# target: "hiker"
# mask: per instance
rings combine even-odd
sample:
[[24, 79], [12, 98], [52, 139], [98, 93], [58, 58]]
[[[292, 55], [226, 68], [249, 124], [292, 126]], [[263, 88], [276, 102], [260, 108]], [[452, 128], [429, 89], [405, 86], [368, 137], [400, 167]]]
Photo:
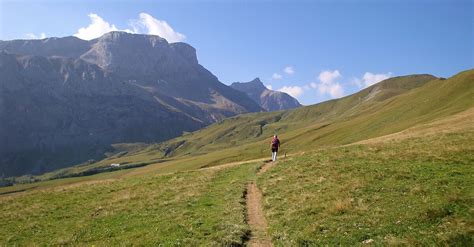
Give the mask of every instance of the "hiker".
[[278, 149], [280, 146], [280, 141], [277, 136], [276, 134], [275, 134], [272, 139], [271, 144], [272, 156], [272, 160], [274, 163], [277, 159], [277, 155]]

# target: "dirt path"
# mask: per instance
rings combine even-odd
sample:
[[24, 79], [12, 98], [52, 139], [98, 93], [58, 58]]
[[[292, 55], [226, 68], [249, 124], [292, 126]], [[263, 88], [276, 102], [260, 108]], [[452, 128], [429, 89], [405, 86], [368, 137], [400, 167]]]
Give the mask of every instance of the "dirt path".
[[[246, 203], [247, 211], [247, 220], [249, 225], [251, 229], [251, 237], [249, 242], [249, 246], [258, 247], [263, 247], [272, 246], [271, 239], [268, 235], [267, 231], [268, 225], [262, 210], [262, 193], [254, 182], [250, 182], [247, 187]], [[262, 174], [276, 164], [272, 162], [266, 162], [261, 168], [257, 174], [258, 175]]]
[[257, 176], [258, 176], [264, 173], [277, 164], [277, 162], [275, 162], [267, 161], [259, 170], [257, 174]]
[[198, 170], [210, 170], [227, 168], [239, 165], [246, 164], [250, 163], [259, 162], [266, 160], [266, 158], [258, 158], [260, 159], [256, 159], [243, 161], [232, 162], [219, 165], [212, 166], [208, 167], [199, 168]]

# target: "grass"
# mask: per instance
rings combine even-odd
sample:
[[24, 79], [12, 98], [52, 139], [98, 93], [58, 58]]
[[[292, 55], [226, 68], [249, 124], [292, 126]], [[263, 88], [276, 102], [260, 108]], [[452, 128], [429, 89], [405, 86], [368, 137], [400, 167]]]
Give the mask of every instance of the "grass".
[[[279, 160], [279, 164], [256, 179], [263, 193], [263, 208], [270, 227], [269, 232], [276, 246], [334, 245], [361, 245], [368, 240], [377, 245], [472, 245], [474, 232], [473, 199], [474, 130], [469, 117], [463, 115], [429, 125], [433, 129], [417, 127], [403, 137], [376, 139], [364, 144], [324, 148]], [[258, 164], [254, 162], [164, 175], [142, 173], [138, 176], [125, 176], [121, 178], [104, 173], [100, 179], [76, 180], [69, 184], [59, 181], [46, 181], [54, 184], [26, 192], [0, 196], [0, 243], [26, 245], [34, 243], [49, 245], [77, 244], [96, 245], [125, 245], [129, 244], [152, 245], [243, 245], [251, 232], [245, 221], [244, 192], [248, 182], [255, 179]], [[460, 126], [448, 132], [436, 131], [453, 125], [452, 120]]]
[[241, 245], [250, 231], [245, 222], [243, 191], [248, 180], [253, 178], [257, 168], [256, 164], [245, 164], [229, 168], [212, 169], [155, 176], [143, 176], [139, 178], [132, 178], [113, 180], [106, 180], [45, 189], [19, 194], [0, 197], [0, 230], [0, 243], [9, 245], [39, 243], [49, 245], [75, 244], [80, 243], [90, 245], [125, 245], [129, 244], [160, 245]]
[[[268, 138], [277, 130], [282, 140], [281, 154], [286, 152], [292, 155], [256, 180], [264, 195], [264, 208], [274, 243], [281, 246], [308, 245], [354, 245], [372, 241], [376, 245], [472, 245], [474, 232], [473, 205], [474, 124], [473, 89], [474, 69], [443, 80], [424, 75], [395, 78], [347, 97], [289, 111], [246, 114], [227, 119], [201, 130], [158, 144], [121, 144], [106, 159], [26, 179], [41, 179], [45, 181], [0, 188], [0, 244], [25, 245], [31, 244], [58, 245], [68, 244], [103, 245], [236, 245], [244, 244], [249, 232], [244, 215], [243, 195], [247, 181], [255, 179], [256, 162], [242, 162], [268, 156]], [[108, 167], [112, 162], [126, 165], [149, 164], [144, 167], [114, 171], [85, 176], [50, 180], [55, 177], [85, 174]], [[235, 166], [212, 167], [230, 162], [241, 162]]]
[[143, 144], [116, 144], [116, 153], [109, 153], [106, 159], [56, 171], [33, 177], [15, 178], [18, 183], [40, 180], [47, 182], [15, 185], [0, 189], [0, 194], [40, 187], [44, 184], [49, 186], [54, 184], [69, 183], [70, 179], [62, 179], [57, 182], [48, 182], [47, 180], [64, 177], [72, 177], [97, 171], [107, 170], [111, 163], [119, 163], [125, 166], [133, 166], [146, 163], [147, 167], [110, 172], [86, 177], [83, 180], [90, 180], [117, 177], [139, 176], [150, 173], [161, 174], [192, 170], [232, 162], [268, 157], [268, 139], [276, 130], [280, 135], [282, 142], [281, 153], [295, 154], [320, 148], [347, 144], [396, 133], [415, 126], [420, 126], [464, 112], [473, 107], [474, 88], [470, 85], [474, 78], [474, 70], [469, 70], [447, 79], [437, 79], [431, 76], [421, 75], [398, 77], [384, 81], [347, 97], [289, 111], [245, 114], [227, 119], [201, 130], [193, 132], [163, 143], [147, 145]]
[[275, 167], [257, 180], [264, 196], [264, 208], [274, 243], [279, 246], [314, 245], [362, 245], [363, 241], [371, 239], [378, 245], [446, 245], [473, 246], [474, 220], [473, 213], [474, 207], [473, 169], [474, 159], [474, 130], [470, 131], [412, 138], [402, 140], [324, 149], [282, 161]]
[[44, 180], [50, 179], [62, 174], [68, 175], [85, 173], [89, 170], [106, 167], [112, 163], [131, 164], [151, 164], [142, 170], [162, 173], [193, 169], [225, 163], [265, 157], [268, 151], [268, 140], [275, 132], [279, 133], [282, 140], [282, 151], [291, 154], [323, 147], [342, 145], [398, 132], [417, 125], [427, 123], [465, 111], [473, 106], [474, 88], [470, 85], [474, 78], [474, 70], [469, 70], [447, 79], [439, 79], [426, 75], [417, 75], [392, 78], [346, 97], [288, 111], [257, 113], [246, 114], [226, 119], [201, 130], [158, 144], [144, 145], [121, 145], [116, 147], [116, 153], [103, 160], [46, 174], [37, 178]]

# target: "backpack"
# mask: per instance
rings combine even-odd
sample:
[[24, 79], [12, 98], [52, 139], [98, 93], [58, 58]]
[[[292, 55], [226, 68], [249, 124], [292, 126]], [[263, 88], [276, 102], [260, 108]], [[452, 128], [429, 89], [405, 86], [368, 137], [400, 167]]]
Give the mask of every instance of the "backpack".
[[279, 140], [278, 138], [274, 138], [273, 140], [272, 138], [272, 147], [278, 148]]

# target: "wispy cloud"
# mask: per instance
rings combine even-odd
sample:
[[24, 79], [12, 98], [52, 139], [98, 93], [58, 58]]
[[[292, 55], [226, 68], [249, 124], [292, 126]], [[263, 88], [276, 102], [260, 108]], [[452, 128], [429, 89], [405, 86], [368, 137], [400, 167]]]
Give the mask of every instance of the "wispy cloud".
[[325, 70], [327, 71], [323, 71], [319, 74], [318, 78], [322, 84], [331, 84], [335, 82], [337, 80], [342, 77], [342, 76], [338, 70], [331, 71], [329, 70]]
[[106, 33], [113, 31], [122, 31], [132, 33], [137, 33], [158, 35], [159, 36], [166, 39], [169, 42], [176, 42], [183, 41], [186, 37], [186, 36], [176, 31], [165, 21], [157, 19], [150, 15], [146, 13], [140, 13], [138, 19], [133, 19], [128, 21], [130, 28], [123, 29], [119, 29], [113, 24], [111, 24], [95, 13], [91, 13], [87, 16], [89, 16], [90, 20], [90, 24], [88, 26], [79, 28], [77, 32], [74, 36], [86, 40], [90, 40], [101, 36]]
[[266, 88], [270, 90], [274, 89], [273, 88], [272, 85], [265, 85]]
[[295, 73], [294, 68], [292, 66], [288, 66], [283, 69], [283, 70], [286, 74], [291, 75]]
[[148, 34], [157, 35], [165, 39], [169, 42], [177, 42], [185, 40], [186, 36], [180, 33], [175, 31], [166, 21], [157, 19], [150, 15], [146, 13], [139, 13], [139, 20], [133, 20], [130, 22], [133, 29], [135, 33], [144, 33]]
[[25, 34], [25, 37], [29, 39], [44, 39], [46, 38], [46, 34], [43, 32], [41, 33], [38, 35], [37, 35], [33, 33], [29, 33]]
[[331, 96], [331, 98], [339, 98], [343, 96], [344, 94], [344, 89], [340, 83], [338, 81], [342, 76], [338, 70], [330, 71], [331, 70], [327, 70], [321, 72], [318, 77], [320, 83], [313, 83], [315, 82], [309, 83], [311, 87], [318, 90], [321, 95], [327, 94]]
[[[90, 23], [87, 27], [84, 27], [80, 28], [74, 36], [78, 37], [78, 38], [86, 40], [90, 40], [101, 36], [106, 33], [113, 31], [118, 31], [117, 27], [116, 26], [112, 24], [112, 25], [106, 21], [101, 17], [95, 13], [91, 13], [87, 16], [89, 17], [91, 22]], [[126, 30], [130, 32], [132, 31], [128, 30]]]
[[277, 73], [275, 73], [272, 75], [272, 79], [275, 80], [280, 80], [282, 77], [282, 75]]
[[296, 86], [285, 86], [281, 88], [278, 91], [284, 92], [290, 95], [295, 98], [297, 98], [302, 95], [304, 91], [302, 87]]
[[392, 73], [391, 72], [387, 73], [382, 73], [378, 74], [369, 72], [366, 72], [361, 79], [359, 78], [355, 78], [353, 79], [353, 83], [357, 85], [361, 88], [369, 87], [370, 86], [375, 84], [379, 82], [387, 79], [392, 77]]
[[[293, 75], [295, 72], [294, 68], [292, 67], [294, 66], [285, 66], [287, 67], [283, 68], [282, 72], [286, 74], [289, 75]], [[281, 73], [281, 72], [274, 72], [272, 76], [272, 80], [279, 80], [283, 78], [282, 74]]]
[[[381, 81], [393, 77], [392, 73], [375, 73], [367, 72], [360, 78], [355, 77], [344, 80], [343, 76], [339, 70], [323, 70], [316, 77], [316, 81], [311, 82], [298, 86], [286, 85], [277, 90], [283, 92], [284, 92], [296, 98], [300, 97], [301, 95], [316, 91], [321, 96], [328, 96], [333, 99], [342, 97], [347, 95], [347, 90], [351, 91], [355, 85], [361, 88], [370, 86]], [[270, 89], [273, 87], [268, 84], [266, 87]], [[283, 77], [277, 77], [280, 79]]]

